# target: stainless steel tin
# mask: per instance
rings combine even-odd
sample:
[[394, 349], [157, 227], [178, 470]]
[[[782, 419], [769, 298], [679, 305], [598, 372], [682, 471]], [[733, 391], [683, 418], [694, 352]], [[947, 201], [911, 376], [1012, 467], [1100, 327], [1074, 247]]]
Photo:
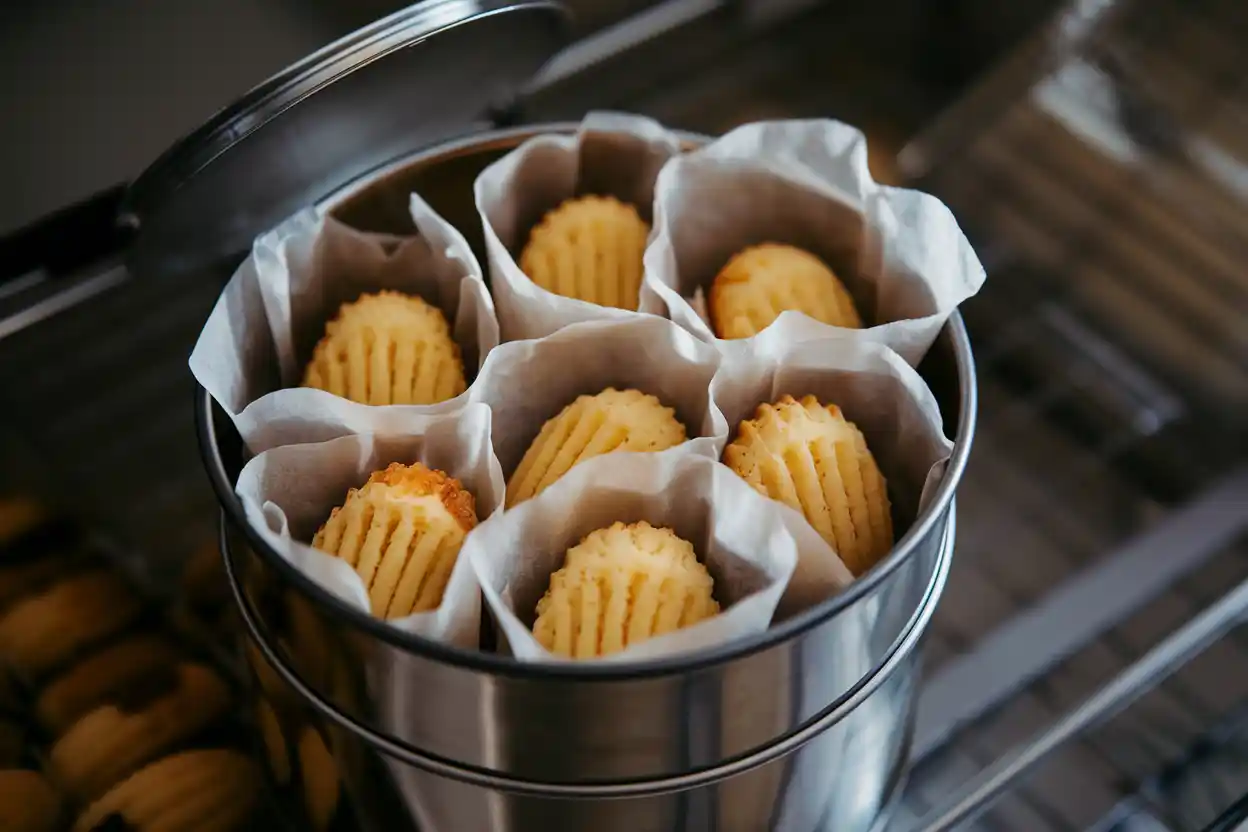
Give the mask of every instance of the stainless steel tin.
[[[223, 546], [244, 621], [257, 651], [292, 693], [334, 724], [340, 765], [354, 794], [396, 793], [421, 829], [682, 830], [865, 830], [872, 826], [897, 790], [907, 753], [917, 669], [917, 645], [939, 599], [952, 555], [954, 493], [969, 454], [976, 413], [974, 366], [965, 330], [955, 313], [920, 369], [941, 405], [955, 449], [933, 503], [906, 532], [890, 556], [840, 595], [759, 635], [697, 655], [628, 665], [525, 665], [503, 656], [444, 647], [396, 631], [342, 604], [296, 571], [247, 527], [232, 485], [244, 460], [238, 436], [204, 390], [199, 392], [197, 415], [204, 461], [223, 507]], [[335, 193], [322, 204], [353, 224], [376, 230], [404, 231], [406, 194], [416, 189], [468, 235], [480, 225], [471, 202], [471, 181], [485, 165], [533, 134], [571, 130], [570, 124], [487, 133], [420, 152]]]

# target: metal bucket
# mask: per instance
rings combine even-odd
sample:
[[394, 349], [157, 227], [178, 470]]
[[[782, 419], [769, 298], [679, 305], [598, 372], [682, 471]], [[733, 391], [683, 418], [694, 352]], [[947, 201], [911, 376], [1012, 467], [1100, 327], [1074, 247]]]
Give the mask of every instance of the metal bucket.
[[[909, 528], [889, 556], [839, 595], [752, 638], [687, 657], [630, 664], [531, 666], [494, 653], [462, 651], [405, 635], [342, 603], [296, 571], [248, 527], [232, 487], [245, 458], [238, 435], [207, 393], [199, 390], [196, 410], [203, 458], [223, 508], [222, 547], [253, 656], [272, 665], [256, 671], [280, 689], [271, 694], [314, 709], [328, 724], [337, 762], [366, 826], [431, 830], [593, 830], [597, 832], [708, 830], [799, 832], [868, 830], [879, 823], [899, 791], [906, 764], [918, 667], [917, 646], [932, 616], [950, 567], [954, 534], [954, 493], [968, 458], [976, 412], [974, 367], [965, 329], [955, 313], [920, 368], [941, 406], [955, 449], [934, 502]], [[322, 204], [348, 223], [371, 230], [407, 231], [407, 194], [416, 190], [471, 239], [479, 223], [472, 201], [472, 180], [483, 167], [534, 134], [573, 130], [572, 125], [551, 125], [487, 133], [423, 151], [341, 189]], [[385, 817], [368, 820], [383, 805]]]

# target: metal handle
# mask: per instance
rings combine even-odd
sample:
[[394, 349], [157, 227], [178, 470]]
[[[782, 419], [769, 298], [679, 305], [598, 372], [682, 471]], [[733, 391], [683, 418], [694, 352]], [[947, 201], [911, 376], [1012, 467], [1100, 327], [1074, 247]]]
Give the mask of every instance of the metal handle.
[[57, 212], [0, 239], [0, 340], [84, 301], [124, 281], [129, 276], [125, 269], [115, 263], [131, 240], [131, 230], [118, 222], [118, 209], [125, 186], [121, 185]]
[[914, 615], [882, 664], [873, 675], [862, 680], [849, 694], [780, 740], [754, 752], [719, 765], [685, 774], [638, 781], [584, 784], [555, 784], [513, 777], [436, 756], [374, 731], [320, 696], [274, 650], [235, 573], [230, 554], [227, 517], [223, 511], [219, 539], [226, 574], [243, 624], [265, 661], [305, 701], [326, 718], [367, 741], [381, 752], [424, 772], [486, 789], [557, 798], [598, 799], [634, 798], [691, 790], [747, 772], [790, 754], [832, 727], [868, 698], [916, 648], [934, 611], [949, 573], [956, 528], [955, 507], [951, 504], [945, 533], [932, 582]]
[[1248, 610], [1248, 579], [1176, 631], [1060, 720], [1002, 758], [964, 786], [944, 806], [930, 813], [909, 829], [913, 832], [946, 832], [978, 817], [1018, 779], [1024, 776], [1049, 754], [1074, 737], [1120, 712], [1221, 637], [1243, 620]]

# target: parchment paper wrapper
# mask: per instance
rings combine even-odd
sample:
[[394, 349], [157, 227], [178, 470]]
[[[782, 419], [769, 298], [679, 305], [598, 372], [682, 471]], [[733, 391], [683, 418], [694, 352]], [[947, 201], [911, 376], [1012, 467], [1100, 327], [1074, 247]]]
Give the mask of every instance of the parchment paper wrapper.
[[[754, 352], [735, 351], [726, 355], [712, 384], [712, 396], [729, 424], [730, 441], [736, 437], [741, 421], [753, 417], [759, 403], [772, 403], [787, 393], [797, 399], [812, 394], [823, 404], [836, 404], [860, 429], [887, 482], [896, 539], [900, 539], [934, 495], [953, 447], [945, 436], [939, 406], [923, 379], [893, 351], [873, 342], [830, 338], [801, 342], [791, 342], [780, 328], [772, 327], [752, 339]], [[853, 579], [835, 551], [797, 511], [776, 501], [782, 517], [799, 546], [799, 563], [781, 605], [780, 616], [787, 617], [829, 597]]]
[[[651, 222], [655, 180], [665, 162], [680, 151], [677, 137], [653, 120], [639, 116], [598, 112], [587, 115], [576, 136], [548, 135], [534, 137], [481, 172], [474, 185], [476, 203], [482, 219], [491, 281], [504, 341], [543, 337], [569, 324], [591, 320], [626, 318], [633, 313], [557, 295], [538, 286], [521, 271], [517, 262], [532, 228], [551, 210], [567, 199], [587, 194], [610, 195], [635, 206], [644, 220]], [[641, 311], [662, 312], [662, 307], [652, 301], [650, 309], [642, 305]]]
[[[644, 307], [659, 302], [672, 319], [707, 341], [717, 341], [704, 316], [691, 303], [697, 291], [708, 292], [714, 277], [734, 254], [751, 245], [770, 241], [794, 245], [818, 255], [846, 283], [865, 322], [876, 322], [861, 331], [833, 327], [796, 312], [785, 312], [769, 327], [783, 329], [790, 340], [835, 336], [887, 344], [916, 366], [951, 313], [965, 299], [977, 292], [986, 275], [949, 209], [929, 194], [875, 184], [868, 170], [865, 138], [853, 127], [831, 120], [761, 122], [743, 126], [701, 149], [670, 161], [656, 182], [655, 222], [645, 260]], [[748, 342], [718, 341], [749, 351]]]
[[[342, 504], [350, 488], [362, 487], [372, 472], [384, 469], [392, 462], [420, 462], [456, 477], [475, 498], [478, 518], [482, 522], [502, 505], [504, 482], [490, 445], [490, 413], [484, 406], [468, 404], [458, 413], [412, 416], [403, 432], [388, 434], [351, 435], [316, 444], [282, 445], [259, 454], [244, 467], [235, 486], [250, 523], [275, 550], [308, 577], [352, 607], [369, 612], [368, 592], [356, 571], [344, 561], [307, 545], [334, 508]], [[476, 648], [479, 640], [480, 598], [474, 575], [461, 551], [448, 582], [442, 603], [438, 609], [388, 621], [390, 625], [404, 631], [465, 648]]]
[[540, 646], [530, 633], [537, 603], [548, 587], [550, 575], [562, 566], [566, 552], [591, 532], [615, 523], [645, 521], [670, 528], [692, 544], [712, 576], [722, 613], [696, 625], [634, 645], [601, 661], [629, 661], [698, 650], [767, 629], [796, 562], [796, 545], [771, 501], [761, 497], [725, 467], [705, 457], [644, 453], [606, 455], [582, 463], [541, 494], [483, 524], [465, 545], [460, 557], [469, 557], [487, 602], [513, 654], [522, 661], [561, 661]]
[[248, 448], [255, 454], [279, 444], [317, 442], [352, 433], [397, 433], [413, 415], [451, 411], [462, 406], [464, 396], [434, 405], [368, 406], [315, 389], [299, 387], [307, 361], [341, 304], [385, 288], [418, 295], [444, 312], [459, 345], [469, 381], [499, 339], [497, 322], [480, 267], [462, 235], [413, 194], [410, 209], [419, 234], [411, 237], [365, 234], [308, 208], [257, 239], [251, 254], [231, 278], [204, 327], [189, 361], [193, 374], [232, 418]]
[[596, 321], [573, 325], [543, 339], [504, 343], [491, 354], [470, 394], [470, 401], [487, 404], [493, 412], [493, 445], [505, 477], [509, 479], [544, 424], [580, 395], [601, 393], [605, 388], [634, 389], [656, 396], [685, 425], [688, 441], [663, 453], [690, 453], [717, 458], [726, 440], [728, 424], [711, 400], [710, 385], [721, 360], [715, 350], [665, 319], [647, 315], [616, 321]]

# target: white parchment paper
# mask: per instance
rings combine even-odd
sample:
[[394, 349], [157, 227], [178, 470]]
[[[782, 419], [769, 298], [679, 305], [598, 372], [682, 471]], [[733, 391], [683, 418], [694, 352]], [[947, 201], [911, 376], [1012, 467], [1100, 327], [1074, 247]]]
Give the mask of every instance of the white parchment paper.
[[580, 395], [601, 393], [605, 388], [634, 389], [656, 396], [685, 425], [688, 441], [663, 453], [693, 453], [717, 459], [726, 440], [728, 424], [711, 400], [710, 386], [721, 361], [717, 351], [666, 319], [648, 315], [636, 315], [623, 320], [595, 321], [572, 325], [542, 339], [505, 343], [492, 352], [470, 394], [470, 401], [489, 405], [493, 414], [493, 444], [505, 477], [509, 479], [544, 424]]
[[[712, 384], [712, 397], [729, 423], [730, 441], [735, 438], [741, 421], [752, 418], [759, 403], [772, 403], [785, 394], [798, 398], [812, 394], [823, 404], [836, 404], [860, 429], [887, 482], [896, 539], [900, 539], [935, 494], [954, 445], [945, 437], [939, 406], [923, 379], [892, 350], [873, 342], [828, 338], [799, 342], [790, 341], [782, 330], [772, 327], [752, 339], [753, 351], [736, 350], [726, 355]], [[781, 604], [781, 617], [787, 617], [829, 597], [853, 579], [835, 551], [797, 511], [776, 501], [786, 525], [798, 543], [799, 559], [795, 575]]]
[[645, 258], [644, 309], [658, 302], [672, 319], [707, 341], [716, 341], [707, 321], [690, 303], [699, 289], [707, 292], [715, 276], [734, 254], [751, 245], [770, 241], [794, 245], [820, 256], [847, 285], [868, 327], [859, 331], [833, 327], [796, 312], [785, 312], [771, 326], [785, 329], [790, 340], [835, 336], [887, 344], [916, 366], [951, 313], [964, 300], [979, 291], [985, 272], [949, 209], [929, 194], [875, 184], [868, 170], [865, 138], [857, 129], [829, 119], [761, 122], [740, 127], [697, 151], [673, 159], [662, 169], [656, 184], [654, 228]]
[[230, 416], [251, 452], [257, 453], [280, 444], [318, 442], [351, 433], [395, 432], [414, 415], [459, 409], [465, 397], [427, 406], [403, 405], [377, 407], [356, 403], [320, 390], [299, 387], [307, 361], [341, 304], [385, 288], [417, 295], [442, 309], [460, 346], [468, 381], [499, 340], [498, 325], [480, 266], [463, 237], [418, 196], [412, 196], [411, 211], [419, 235], [404, 237], [361, 233], [313, 209], [303, 211], [257, 239], [250, 256], [235, 273], [213, 309], [190, 358], [191, 371]]
[[[404, 430], [398, 433], [350, 435], [319, 443], [277, 446], [254, 457], [242, 470], [235, 488], [251, 524], [276, 551], [304, 574], [354, 608], [369, 612], [368, 592], [358, 574], [346, 562], [308, 545], [334, 508], [342, 504], [350, 488], [362, 487], [372, 472], [385, 469], [391, 462], [411, 463], [417, 461], [456, 477], [474, 497], [478, 519], [483, 522], [502, 506], [504, 483], [490, 444], [490, 413], [485, 406], [468, 404], [456, 413], [411, 416]], [[386, 623], [407, 632], [462, 647], [476, 648], [479, 640], [480, 596], [473, 573], [462, 553], [450, 576], [441, 607]]]
[[773, 502], [761, 497], [727, 468], [703, 456], [637, 453], [599, 457], [583, 463], [542, 493], [482, 525], [461, 550], [477, 574], [485, 599], [513, 654], [522, 661], [561, 661], [538, 645], [531, 632], [537, 602], [548, 587], [550, 575], [562, 566], [566, 552], [591, 532], [615, 523], [643, 521], [670, 528], [693, 546], [711, 574], [721, 614], [695, 625], [630, 647], [600, 661], [628, 661], [693, 651], [766, 630], [796, 564], [797, 548]]
[[[589, 320], [622, 319], [633, 313], [556, 295], [538, 286], [519, 269], [518, 260], [531, 230], [545, 214], [567, 199], [584, 194], [609, 195], [636, 207], [644, 220], [651, 222], [655, 180], [661, 168], [681, 147], [676, 136], [656, 122], [645, 117], [596, 111], [585, 118], [576, 135], [545, 135], [532, 138], [482, 172], [474, 184], [476, 202], [483, 224], [491, 281], [504, 341], [543, 337], [568, 324]], [[652, 308], [641, 306], [641, 311], [662, 312], [662, 306], [652, 302]]]

